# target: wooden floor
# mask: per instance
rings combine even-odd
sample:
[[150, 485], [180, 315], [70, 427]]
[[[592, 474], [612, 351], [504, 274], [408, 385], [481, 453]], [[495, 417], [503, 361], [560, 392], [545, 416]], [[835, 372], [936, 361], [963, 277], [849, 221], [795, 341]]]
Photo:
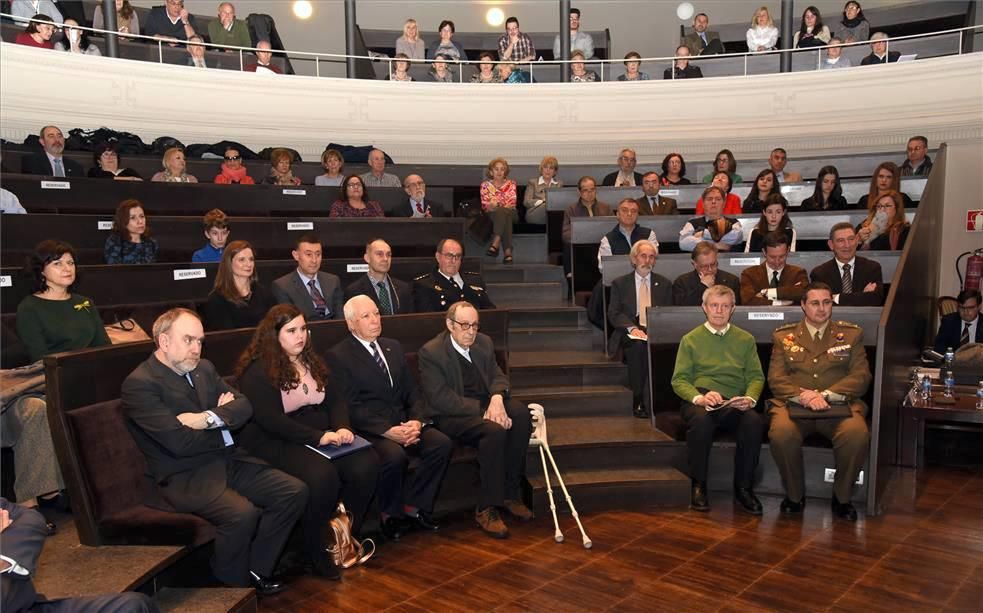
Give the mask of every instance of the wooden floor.
[[286, 592], [259, 602], [263, 611], [484, 611], [493, 609], [519, 611], [804, 611], [823, 610], [903, 613], [909, 611], [981, 611], [983, 600], [983, 467], [931, 469], [903, 475], [886, 514], [852, 524], [833, 519], [827, 504], [811, 499], [801, 520], [779, 517], [779, 498], [764, 498], [765, 516], [756, 519], [735, 510], [725, 492], [711, 496], [712, 512], [609, 512], [584, 519], [594, 549], [584, 550], [571, 516], [560, 518], [568, 542], [554, 543], [550, 518], [543, 515], [527, 525], [510, 524], [514, 534], [505, 542], [481, 536], [466, 516], [450, 518], [437, 535], [411, 535], [398, 544], [386, 544], [366, 566], [345, 572], [341, 583], [301, 577]]

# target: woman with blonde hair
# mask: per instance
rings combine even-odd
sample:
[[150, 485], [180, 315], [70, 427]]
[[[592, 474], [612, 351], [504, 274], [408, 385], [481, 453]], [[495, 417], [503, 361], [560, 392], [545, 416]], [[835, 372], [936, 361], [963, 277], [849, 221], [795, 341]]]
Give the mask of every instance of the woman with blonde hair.
[[486, 253], [489, 257], [497, 257], [500, 247], [504, 252], [503, 263], [508, 264], [513, 263], [512, 250], [512, 225], [518, 221], [518, 216], [516, 208], [517, 200], [517, 191], [515, 181], [508, 178], [510, 170], [508, 162], [503, 158], [499, 157], [490, 161], [486, 171], [486, 180], [480, 185], [480, 194], [482, 209], [492, 221], [492, 242]]
[[761, 6], [755, 12], [752, 18], [750, 26], [746, 34], [746, 40], [749, 52], [757, 52], [766, 51], [774, 49], [777, 43], [779, 33], [770, 14], [769, 9], [765, 6]]
[[395, 50], [396, 54], [404, 54], [407, 58], [421, 60], [425, 59], [425, 42], [419, 35], [418, 25], [415, 19], [410, 18], [405, 21], [403, 28], [403, 35], [395, 40]]
[[545, 156], [539, 166], [540, 175], [536, 178], [529, 180], [525, 191], [523, 203], [526, 210], [525, 221], [531, 224], [545, 225], [547, 220], [546, 199], [547, 189], [562, 187], [564, 182], [556, 178], [558, 170], [558, 160], [553, 156]]
[[315, 178], [315, 185], [320, 186], [340, 186], [345, 178], [343, 171], [344, 163], [344, 159], [342, 155], [338, 150], [332, 149], [326, 149], [321, 156], [321, 163], [326, 172]]
[[895, 190], [891, 189], [879, 195], [876, 200], [871, 200], [868, 209], [868, 218], [857, 227], [858, 242], [862, 250], [899, 250], [903, 248], [910, 229], [910, 225], [906, 218], [903, 194]]
[[179, 147], [171, 147], [166, 150], [163, 156], [162, 161], [163, 170], [155, 173], [150, 181], [154, 182], [198, 183], [196, 177], [187, 173], [185, 155], [183, 149]]

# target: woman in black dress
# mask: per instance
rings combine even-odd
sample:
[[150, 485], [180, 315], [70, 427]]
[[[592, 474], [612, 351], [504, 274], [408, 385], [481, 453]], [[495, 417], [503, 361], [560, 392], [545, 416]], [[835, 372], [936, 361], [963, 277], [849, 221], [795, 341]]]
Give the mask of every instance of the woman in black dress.
[[232, 241], [224, 249], [213, 289], [202, 309], [205, 328], [209, 331], [251, 327], [255, 327], [276, 302], [268, 289], [259, 283], [255, 268], [255, 253], [250, 243], [246, 241]]

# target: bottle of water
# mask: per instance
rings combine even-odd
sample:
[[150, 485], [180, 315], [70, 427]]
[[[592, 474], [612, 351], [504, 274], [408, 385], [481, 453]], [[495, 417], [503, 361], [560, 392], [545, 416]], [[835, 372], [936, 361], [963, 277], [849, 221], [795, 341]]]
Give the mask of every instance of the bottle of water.
[[921, 381], [921, 388], [920, 397], [922, 400], [927, 402], [932, 396], [932, 385], [931, 376], [927, 373], [923, 375]]
[[979, 382], [978, 387], [976, 393], [976, 410], [983, 410], [983, 378]]
[[945, 354], [943, 367], [940, 372], [940, 378], [943, 385], [943, 396], [946, 398], [952, 398], [955, 384], [953, 369], [954, 353], [952, 347], [947, 347]]

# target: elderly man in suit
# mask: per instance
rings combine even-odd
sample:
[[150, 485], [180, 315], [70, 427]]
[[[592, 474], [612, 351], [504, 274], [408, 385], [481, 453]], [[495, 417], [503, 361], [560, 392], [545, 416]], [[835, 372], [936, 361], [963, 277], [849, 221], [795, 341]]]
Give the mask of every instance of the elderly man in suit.
[[[440, 525], [430, 515], [453, 448], [450, 439], [435, 428], [424, 415], [423, 401], [398, 341], [382, 337], [382, 320], [376, 303], [369, 296], [357, 295], [346, 302], [344, 312], [350, 335], [334, 346], [327, 355], [333, 375], [337, 379], [348, 404], [352, 424], [357, 432], [371, 441], [382, 463], [377, 488], [378, 505], [382, 515], [381, 528], [387, 539], [398, 540], [410, 528], [436, 532]], [[406, 485], [404, 498], [404, 479], [410, 455], [422, 460]]]
[[944, 353], [949, 347], [956, 349], [970, 343], [983, 343], [983, 316], [981, 316], [981, 294], [979, 290], [965, 289], [957, 295], [958, 310], [943, 317], [934, 344], [934, 350], [939, 353]]
[[410, 313], [414, 312], [412, 286], [407, 282], [389, 276], [392, 260], [391, 246], [385, 241], [377, 238], [367, 243], [365, 253], [363, 257], [369, 268], [366, 274], [347, 286], [344, 293], [346, 299], [361, 295], [367, 296], [375, 302], [382, 316]]
[[482, 530], [494, 538], [506, 538], [509, 533], [498, 509], [503, 508], [512, 516], [523, 521], [532, 519], [534, 513], [522, 502], [522, 484], [525, 478], [525, 461], [532, 428], [530, 413], [522, 404], [509, 398], [509, 381], [496, 362], [493, 341], [487, 336], [479, 333], [479, 312], [472, 304], [462, 301], [449, 306], [446, 317], [447, 329], [426, 343], [419, 351], [420, 376], [428, 413], [437, 428], [461, 444], [477, 448], [481, 491], [479, 495], [475, 518]]
[[632, 409], [635, 417], [644, 418], [649, 417], [651, 404], [647, 390], [648, 368], [648, 351], [646, 309], [650, 306], [672, 306], [671, 282], [666, 278], [652, 271], [658, 256], [657, 250], [648, 240], [640, 240], [631, 247], [630, 255], [633, 271], [614, 280], [611, 285], [611, 293], [607, 316], [613, 330], [608, 342], [609, 352], [613, 354], [618, 348], [622, 348], [629, 373], [629, 383], [633, 397]]
[[693, 56], [719, 54], [726, 52], [718, 32], [708, 30], [709, 19], [706, 13], [699, 13], [694, 16], [693, 26], [692, 27], [693, 31], [682, 38], [681, 45], [685, 45]]
[[342, 318], [343, 296], [340, 280], [336, 275], [320, 271], [322, 259], [322, 247], [320, 239], [315, 233], [303, 234], [298, 240], [291, 255], [298, 265], [296, 270], [275, 280], [272, 286], [272, 293], [278, 303], [295, 305], [302, 311], [307, 321]]
[[620, 153], [618, 159], [619, 170], [613, 172], [605, 176], [602, 182], [602, 186], [633, 187], [641, 185], [642, 179], [642, 175], [635, 171], [637, 160], [637, 155], [635, 151], [629, 148], [625, 148]]
[[426, 184], [422, 177], [416, 174], [410, 174], [403, 180], [403, 188], [408, 197], [400, 201], [398, 206], [385, 214], [390, 217], [422, 218], [441, 217], [447, 216], [451, 213], [444, 204], [426, 197]]
[[790, 248], [788, 238], [784, 231], [773, 231], [764, 236], [763, 246], [764, 262], [744, 269], [740, 278], [741, 304], [753, 306], [785, 306], [797, 303], [800, 299], [803, 291], [809, 281], [806, 272], [803, 268], [786, 263]]
[[26, 156], [22, 160], [22, 172], [26, 174], [71, 178], [84, 176], [84, 170], [78, 162], [63, 157], [65, 141], [62, 131], [56, 126], [49, 125], [42, 128], [39, 134], [43, 151]]
[[706, 289], [715, 285], [725, 285], [731, 289], [739, 299], [740, 293], [740, 281], [737, 276], [725, 271], [719, 270], [718, 263], [718, 251], [714, 243], [705, 241], [697, 244], [691, 254], [691, 259], [694, 270], [681, 275], [674, 280], [672, 285], [673, 297], [673, 304], [677, 306], [698, 306], [702, 304], [703, 294]]
[[[767, 383], [775, 397], [769, 401], [770, 426], [769, 433], [770, 448], [782, 478], [786, 496], [780, 506], [783, 514], [801, 514], [805, 504], [805, 490], [802, 451], [802, 441], [812, 433], [817, 433], [832, 441], [836, 471], [833, 485], [832, 510], [837, 517], [851, 521], [857, 520], [857, 512], [850, 502], [851, 491], [866, 458], [870, 439], [866, 418], [868, 408], [861, 398], [867, 391], [872, 380], [863, 339], [863, 330], [857, 325], [841, 321], [832, 321], [833, 293], [828, 285], [814, 282], [805, 289], [801, 301], [804, 317], [801, 322], [778, 327], [773, 334], [773, 347]], [[832, 405], [841, 405], [842, 415], [828, 416]]]
[[639, 215], [674, 215], [678, 214], [677, 203], [675, 199], [660, 196], [660, 176], [655, 172], [648, 172], [642, 176], [643, 197], [636, 199], [639, 209]]
[[829, 233], [828, 245], [834, 254], [834, 258], [814, 268], [811, 272], [811, 281], [824, 283], [830, 287], [833, 294], [834, 303], [846, 306], [882, 306], [884, 301], [883, 276], [880, 264], [875, 261], [856, 255], [858, 245], [856, 229], [848, 222], [840, 222], [832, 226]]
[[285, 585], [270, 578], [285, 544], [308, 499], [307, 485], [246, 453], [237, 446], [233, 432], [241, 428], [253, 413], [249, 399], [227, 385], [210, 362], [200, 357], [204, 334], [200, 318], [191, 310], [175, 308], [158, 317], [152, 328], [157, 350], [126, 378], [120, 392], [128, 427], [138, 448], [144, 454], [156, 499], [149, 504], [166, 510], [193, 513], [216, 525], [214, 554], [211, 563], [215, 577], [230, 585], [255, 587], [260, 595], [281, 592]]

